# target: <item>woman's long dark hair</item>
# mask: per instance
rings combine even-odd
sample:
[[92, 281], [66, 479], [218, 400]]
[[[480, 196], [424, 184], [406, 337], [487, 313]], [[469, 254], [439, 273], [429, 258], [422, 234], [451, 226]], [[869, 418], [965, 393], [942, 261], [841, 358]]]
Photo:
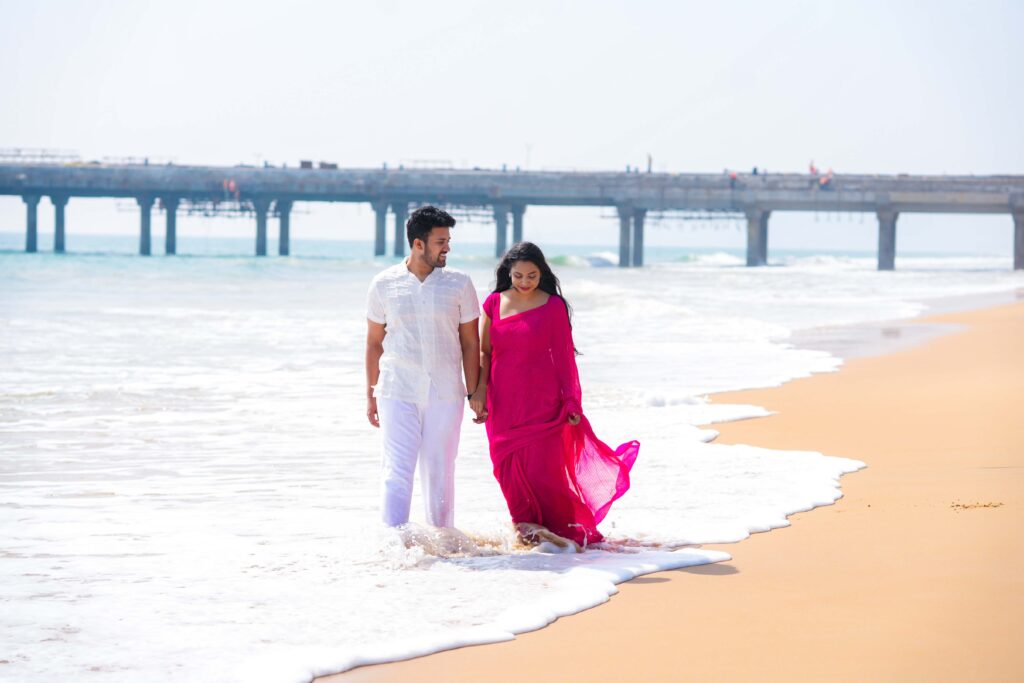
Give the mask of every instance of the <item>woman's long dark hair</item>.
[[[511, 274], [511, 268], [517, 262], [524, 261], [532, 263], [540, 270], [540, 280], [538, 288], [550, 295], [558, 297], [564, 303], [569, 318], [570, 328], [572, 324], [572, 309], [569, 303], [562, 294], [560, 283], [547, 262], [542, 250], [535, 244], [525, 241], [514, 244], [502, 257], [496, 269], [495, 286], [494, 292], [498, 293], [511, 289], [512, 285]], [[574, 347], [575, 354], [580, 355], [579, 351]]]

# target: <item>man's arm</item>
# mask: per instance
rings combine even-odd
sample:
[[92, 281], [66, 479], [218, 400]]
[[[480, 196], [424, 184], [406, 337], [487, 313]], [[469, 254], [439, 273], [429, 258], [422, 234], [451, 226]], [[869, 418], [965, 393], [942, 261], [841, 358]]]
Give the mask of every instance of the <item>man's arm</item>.
[[473, 320], [459, 325], [459, 335], [462, 352], [463, 364], [467, 390], [471, 395], [476, 389], [479, 381], [480, 345], [478, 325], [478, 319]]
[[385, 324], [373, 322], [372, 320], [367, 320], [368, 327], [367, 336], [365, 360], [367, 384], [367, 416], [371, 425], [379, 428], [379, 420], [376, 399], [373, 395], [373, 386], [377, 384], [379, 377], [379, 362], [383, 352], [383, 341], [386, 333]]
[[480, 317], [480, 368], [477, 386], [470, 400], [470, 406], [476, 415], [474, 422], [478, 424], [485, 422], [488, 416], [486, 409], [486, 394], [490, 368], [490, 319], [486, 312]]

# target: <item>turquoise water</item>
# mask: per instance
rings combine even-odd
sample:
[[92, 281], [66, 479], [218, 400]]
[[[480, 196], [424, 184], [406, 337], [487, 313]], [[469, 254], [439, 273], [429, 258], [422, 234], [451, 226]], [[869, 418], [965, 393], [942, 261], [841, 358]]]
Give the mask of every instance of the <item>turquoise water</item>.
[[[363, 262], [374, 261], [372, 240], [293, 239], [291, 243], [291, 257], [352, 260]], [[179, 236], [177, 246], [178, 256], [221, 257], [250, 256], [254, 254], [254, 240], [250, 237]], [[86, 235], [67, 235], [67, 254], [89, 254], [138, 255], [138, 237], [134, 235]], [[645, 264], [689, 262], [713, 255], [722, 254], [745, 260], [745, 251], [741, 248], [729, 247], [653, 246], [645, 246]], [[557, 265], [575, 265], [577, 260], [600, 255], [608, 262], [617, 258], [618, 246], [615, 242], [604, 245], [577, 245], [539, 242], [552, 262]], [[840, 258], [875, 258], [873, 251], [805, 249], [772, 249], [769, 255], [770, 261], [775, 262], [810, 256], [826, 256]], [[493, 258], [493, 245], [488, 243], [455, 241], [451, 260], [488, 260]], [[24, 233], [0, 232], [0, 252], [20, 252], [24, 250]], [[938, 257], [977, 256], [972, 251], [960, 254], [922, 252], [900, 252], [899, 256]], [[52, 253], [52, 235], [40, 234], [39, 254]], [[163, 255], [163, 240], [161, 235], [153, 235], [153, 255]], [[268, 242], [268, 254], [276, 258], [278, 246], [277, 240], [270, 238]], [[392, 251], [389, 242], [388, 255]]]

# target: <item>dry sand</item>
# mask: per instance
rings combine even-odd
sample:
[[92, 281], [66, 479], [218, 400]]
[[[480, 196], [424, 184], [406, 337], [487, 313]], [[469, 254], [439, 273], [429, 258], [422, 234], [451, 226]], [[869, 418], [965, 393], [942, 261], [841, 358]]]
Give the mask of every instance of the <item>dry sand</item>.
[[838, 372], [794, 381], [780, 388], [717, 395], [714, 401], [760, 404], [778, 415], [718, 426], [721, 442], [754, 444], [774, 448], [812, 450], [867, 461], [868, 469], [843, 477], [844, 498], [834, 505], [791, 517], [792, 526], [718, 548], [733, 554], [732, 562], [645, 576], [624, 584], [609, 603], [504, 643], [459, 649], [405, 662], [363, 668], [319, 681], [616, 681], [1007, 681], [1024, 680], [1024, 302], [1007, 306], [931, 318], [931, 322], [963, 324], [965, 329], [891, 355], [853, 360]]

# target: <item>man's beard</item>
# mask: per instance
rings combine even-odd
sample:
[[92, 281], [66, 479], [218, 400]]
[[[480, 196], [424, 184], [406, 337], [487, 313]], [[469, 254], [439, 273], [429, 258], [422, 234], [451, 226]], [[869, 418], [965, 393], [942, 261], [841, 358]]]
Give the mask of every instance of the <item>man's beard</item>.
[[433, 256], [425, 254], [424, 257], [425, 262], [432, 268], [444, 268], [446, 265], [446, 258], [442, 260], [441, 258], [442, 254], [439, 252], [432, 255]]

